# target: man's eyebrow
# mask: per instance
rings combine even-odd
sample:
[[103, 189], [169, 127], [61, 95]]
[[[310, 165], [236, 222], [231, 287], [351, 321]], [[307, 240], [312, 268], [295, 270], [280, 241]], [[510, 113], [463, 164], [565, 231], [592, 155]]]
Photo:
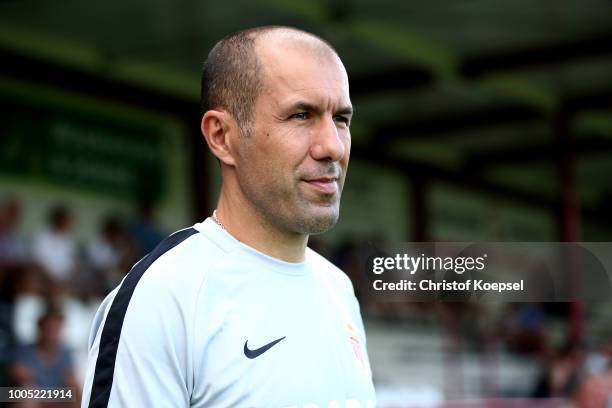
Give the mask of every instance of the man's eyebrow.
[[351, 106], [344, 106], [346, 107], [341, 107], [337, 112], [336, 110], [336, 114], [346, 115], [350, 115], [349, 116], [354, 114], [354, 108]]
[[317, 112], [321, 111], [319, 107], [311, 103], [303, 101], [297, 101], [289, 106], [286, 111], [298, 111], [298, 110], [302, 111]]
[[[299, 101], [289, 106], [287, 110], [290, 111], [301, 110], [315, 112], [319, 112], [322, 110], [318, 106], [308, 102], [303, 101]], [[355, 112], [351, 105], [342, 107], [335, 112], [335, 114], [351, 115]]]

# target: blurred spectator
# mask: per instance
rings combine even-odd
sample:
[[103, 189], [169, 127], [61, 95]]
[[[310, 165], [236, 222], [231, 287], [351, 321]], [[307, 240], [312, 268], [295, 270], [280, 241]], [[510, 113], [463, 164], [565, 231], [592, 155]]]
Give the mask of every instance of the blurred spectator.
[[504, 331], [505, 337], [509, 350], [519, 354], [531, 354], [544, 352], [547, 346], [547, 340], [545, 332], [546, 315], [540, 304], [534, 303], [514, 303], [509, 305], [508, 318], [504, 319], [505, 324]]
[[44, 270], [53, 281], [57, 283], [67, 283], [74, 273], [77, 265], [77, 243], [72, 234], [72, 225], [73, 219], [69, 210], [63, 206], [57, 206], [51, 210], [48, 220], [48, 226], [34, 234], [32, 252], [34, 259]]
[[10, 199], [0, 205], [0, 304], [11, 302], [14, 296], [20, 271], [26, 266], [27, 255], [24, 244], [18, 237], [17, 233], [20, 217], [20, 208], [19, 204], [16, 200]]
[[63, 322], [63, 315], [53, 305], [49, 304], [42, 316], [38, 320], [38, 335], [35, 343], [19, 347], [15, 356], [11, 371], [12, 382], [17, 386], [48, 387], [73, 387], [73, 393], [79, 393], [79, 388], [73, 368], [72, 358], [70, 352], [60, 341]]
[[588, 374], [597, 375], [602, 374], [608, 370], [609, 366], [612, 362], [612, 340], [608, 339], [609, 340], [605, 341], [601, 347], [588, 355], [585, 364], [585, 369]]
[[26, 252], [24, 243], [18, 238], [17, 231], [21, 213], [21, 209], [19, 204], [15, 199], [10, 199], [0, 205], [0, 269], [5, 270], [11, 267], [22, 264], [26, 258]]
[[570, 343], [560, 350], [552, 353], [547, 360], [546, 366], [540, 377], [533, 394], [534, 398], [569, 398], [573, 396], [581, 379], [583, 374], [582, 370], [584, 362], [584, 352], [581, 346]]
[[10, 356], [10, 350], [14, 347], [15, 339], [13, 328], [13, 304], [20, 278], [26, 268], [26, 252], [24, 243], [19, 239], [17, 233], [19, 225], [21, 211], [19, 203], [13, 199], [8, 199], [0, 204], [0, 384], [5, 384], [7, 380], [7, 367]]
[[103, 297], [113, 288], [118, 284], [128, 271], [130, 267], [135, 261], [135, 249], [126, 232], [124, 227], [117, 217], [109, 216], [104, 221], [102, 225], [99, 237], [90, 242], [87, 248], [87, 261], [89, 273], [88, 280], [90, 284], [95, 286], [89, 288], [92, 294]]
[[607, 408], [612, 407], [612, 362], [609, 362], [604, 373], [589, 376], [583, 383], [576, 394], [575, 402], [577, 408]]
[[140, 259], [153, 250], [158, 243], [166, 236], [156, 223], [154, 215], [154, 203], [148, 199], [143, 199], [139, 206], [138, 213], [138, 219], [133, 222], [129, 227], [129, 233], [136, 245], [136, 254], [138, 259]]

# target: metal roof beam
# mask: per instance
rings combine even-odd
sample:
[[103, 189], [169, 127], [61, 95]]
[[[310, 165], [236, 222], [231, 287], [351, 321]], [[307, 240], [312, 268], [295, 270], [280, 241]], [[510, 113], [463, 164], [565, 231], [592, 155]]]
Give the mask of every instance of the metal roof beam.
[[[612, 33], [604, 33], [592, 37], [553, 44], [534, 46], [521, 49], [487, 53], [463, 57], [459, 59], [458, 68], [460, 77], [469, 80], [479, 79], [488, 75], [502, 73], [509, 73], [521, 69], [552, 66], [584, 59], [608, 56], [612, 56]], [[431, 70], [414, 64], [408, 64], [391, 70], [386, 70], [361, 77], [357, 76], [351, 79], [353, 94], [361, 96], [374, 92], [409, 90], [435, 83], [435, 76]]]
[[[519, 164], [545, 162], [553, 163], [561, 155], [559, 144], [552, 142], [525, 145], [513, 147], [508, 147], [468, 154], [465, 162], [467, 167], [472, 171], [477, 171], [488, 166], [502, 163], [505, 164]], [[612, 141], [605, 138], [590, 136], [592, 137], [581, 137], [576, 139], [574, 145], [568, 146], [577, 157], [591, 155], [597, 155], [608, 154], [612, 152]]]

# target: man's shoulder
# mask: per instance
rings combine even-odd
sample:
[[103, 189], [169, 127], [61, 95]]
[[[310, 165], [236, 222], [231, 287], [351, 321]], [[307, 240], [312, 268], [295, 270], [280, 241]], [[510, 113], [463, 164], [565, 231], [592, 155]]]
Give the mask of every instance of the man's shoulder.
[[[186, 316], [194, 310], [194, 305], [210, 268], [222, 257], [223, 251], [218, 247], [197, 228], [190, 227], [175, 232], [158, 243], [154, 249], [134, 265], [118, 286], [109, 293], [101, 305], [94, 321], [93, 336], [98, 332], [98, 328], [107, 319], [107, 315], [114, 309], [112, 318], [116, 320], [117, 316], [124, 316], [128, 323], [131, 318], [141, 322], [144, 316], [152, 317], [145, 322], [154, 327], [160, 319], [152, 318], [154, 316], [166, 316], [164, 324], [179, 323], [177, 316]], [[90, 345], [95, 338], [90, 337]]]
[[151, 271], [148, 273], [172, 280], [179, 278], [183, 279], [194, 273], [199, 276], [223, 257], [227, 250], [216, 242], [210, 235], [196, 225], [178, 231], [165, 238], [155, 248], [133, 267], [133, 269], [146, 269]]
[[307, 257], [316, 269], [321, 273], [326, 274], [336, 286], [345, 291], [349, 291], [351, 295], [354, 294], [353, 286], [351, 281], [347, 274], [330, 261], [320, 254], [309, 248], [307, 248]]
[[222, 258], [224, 253], [223, 248], [216, 245], [205, 232], [199, 229], [195, 226], [182, 229], [170, 235], [157, 244], [155, 248], [134, 265], [116, 290], [123, 292], [130, 302], [144, 300], [148, 302], [154, 299], [161, 303], [166, 300], [172, 302], [189, 302], [197, 293], [209, 270]]
[[317, 252], [308, 246], [306, 249], [306, 256], [309, 261], [314, 263], [320, 266], [342, 273], [341, 269], [340, 269], [334, 264], [322, 255]]

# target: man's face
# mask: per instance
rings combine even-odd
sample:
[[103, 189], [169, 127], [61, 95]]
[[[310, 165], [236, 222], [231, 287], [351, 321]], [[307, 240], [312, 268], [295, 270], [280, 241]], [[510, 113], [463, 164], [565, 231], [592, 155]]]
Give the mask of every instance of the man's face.
[[258, 47], [258, 54], [263, 67], [264, 89], [257, 99], [254, 107], [252, 133], [240, 140], [236, 168], [239, 184], [245, 196], [259, 213], [281, 230], [302, 234], [314, 234], [324, 232], [336, 223], [339, 215], [339, 204], [349, 159], [351, 138], [348, 126], [352, 115], [347, 74], [336, 54], [307, 47], [278, 44], [268, 44]]

